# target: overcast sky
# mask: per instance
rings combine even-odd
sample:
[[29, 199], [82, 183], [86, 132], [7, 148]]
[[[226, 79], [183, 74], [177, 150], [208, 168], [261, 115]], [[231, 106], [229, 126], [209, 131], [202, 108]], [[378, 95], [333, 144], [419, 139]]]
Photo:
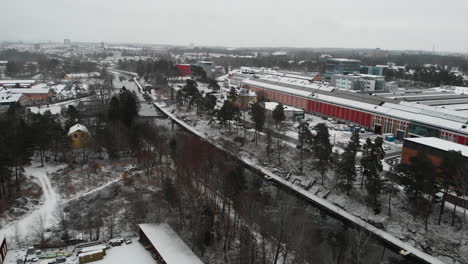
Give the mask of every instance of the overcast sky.
[[69, 38], [73, 41], [110, 42], [121, 42], [187, 45], [192, 42], [196, 45], [219, 45], [232, 47], [247, 46], [335, 47], [357, 48], [408, 49], [432, 50], [434, 43], [437, 51], [453, 51], [468, 52], [468, 0], [272, 0], [0, 0], [1, 13], [0, 18], [0, 41], [11, 40], [36, 41], [61, 41], [65, 38]]

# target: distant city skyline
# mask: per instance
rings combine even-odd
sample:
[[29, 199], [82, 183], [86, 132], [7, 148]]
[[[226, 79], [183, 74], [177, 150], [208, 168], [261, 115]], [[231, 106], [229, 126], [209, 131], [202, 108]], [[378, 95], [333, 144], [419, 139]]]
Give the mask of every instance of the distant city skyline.
[[0, 17], [0, 41], [19, 41], [38, 42], [47, 41], [62, 42], [67, 38], [74, 42], [136, 43], [178, 45], [188, 46], [191, 42], [198, 46], [251, 47], [342, 48], [380, 48], [386, 50], [421, 50], [432, 51], [435, 44], [435, 51], [444, 52], [468, 52], [468, 17], [464, 14], [468, 8], [468, 2], [461, 0], [436, 1], [432, 0], [415, 0], [410, 2], [402, 0], [378, 3], [370, 0], [343, 1], [335, 0], [323, 1], [297, 0], [289, 1], [263, 0], [249, 1], [245, 0], [231, 1], [221, 0], [181, 1], [137, 0], [131, 2], [120, 0], [82, 0], [78, 1], [62, 0], [52, 0], [34, 1], [18, 0], [2, 3], [2, 10], [9, 10]]

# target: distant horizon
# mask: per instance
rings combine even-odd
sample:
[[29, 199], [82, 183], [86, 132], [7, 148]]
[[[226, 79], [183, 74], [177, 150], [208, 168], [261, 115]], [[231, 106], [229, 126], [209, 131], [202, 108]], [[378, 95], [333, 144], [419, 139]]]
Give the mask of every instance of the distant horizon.
[[[367, 47], [335, 47], [331, 46], [327, 47], [316, 47], [294, 46], [234, 46], [212, 45], [196, 45], [195, 42], [193, 48], [210, 48], [217, 49], [215, 48], [226, 49], [278, 49], [279, 52], [282, 49], [294, 49], [317, 50], [323, 49], [326, 50], [375, 50], [379, 49], [383, 51], [416, 52], [440, 53], [468, 55], [468, 51], [455, 51], [445, 50], [405, 49], [406, 48], [398, 49], [390, 49], [378, 47], [373, 48]], [[186, 48], [191, 49], [190, 44], [170, 44], [152, 43], [132, 42], [118, 41], [114, 42], [106, 41], [74, 41], [70, 38], [70, 44], [76, 43], [79, 44], [100, 44], [103, 42], [110, 45], [123, 45], [146, 46], [158, 46], [169, 47]], [[52, 40], [0, 40], [0, 44], [10, 43], [19, 44], [19, 43], [32, 45], [35, 44], [64, 44], [64, 39], [60, 40]]]

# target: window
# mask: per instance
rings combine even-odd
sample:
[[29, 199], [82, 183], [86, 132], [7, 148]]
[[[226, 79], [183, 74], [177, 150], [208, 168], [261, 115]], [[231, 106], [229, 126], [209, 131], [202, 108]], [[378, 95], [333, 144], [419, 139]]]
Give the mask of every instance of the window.
[[79, 135], [76, 133], [72, 136], [75, 138], [78, 138]]

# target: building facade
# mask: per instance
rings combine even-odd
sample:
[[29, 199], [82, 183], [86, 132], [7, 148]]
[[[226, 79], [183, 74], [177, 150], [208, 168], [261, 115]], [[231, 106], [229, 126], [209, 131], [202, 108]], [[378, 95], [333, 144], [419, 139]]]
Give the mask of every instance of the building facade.
[[328, 80], [330, 79], [332, 75], [337, 74], [343, 74], [360, 73], [361, 61], [357, 60], [348, 59], [336, 58], [331, 58], [327, 60], [327, 62], [325, 76]]
[[331, 78], [330, 82], [332, 86], [339, 88], [348, 90], [365, 91], [386, 91], [386, 85], [385, 78], [382, 76], [362, 74], [333, 74]]
[[448, 142], [445, 140], [433, 137], [425, 137], [423, 138], [411, 138], [405, 139], [403, 143], [402, 156], [401, 163], [406, 164], [411, 164], [411, 158], [415, 157], [421, 153], [427, 156], [432, 162], [437, 168], [442, 164], [444, 157], [445, 153], [451, 150], [460, 152], [464, 158], [467, 163], [468, 161], [468, 146], [466, 146], [450, 142]]
[[374, 75], [383, 76], [384, 74], [384, 69], [388, 67], [380, 66], [361, 66], [360, 69], [360, 73], [363, 74]]

